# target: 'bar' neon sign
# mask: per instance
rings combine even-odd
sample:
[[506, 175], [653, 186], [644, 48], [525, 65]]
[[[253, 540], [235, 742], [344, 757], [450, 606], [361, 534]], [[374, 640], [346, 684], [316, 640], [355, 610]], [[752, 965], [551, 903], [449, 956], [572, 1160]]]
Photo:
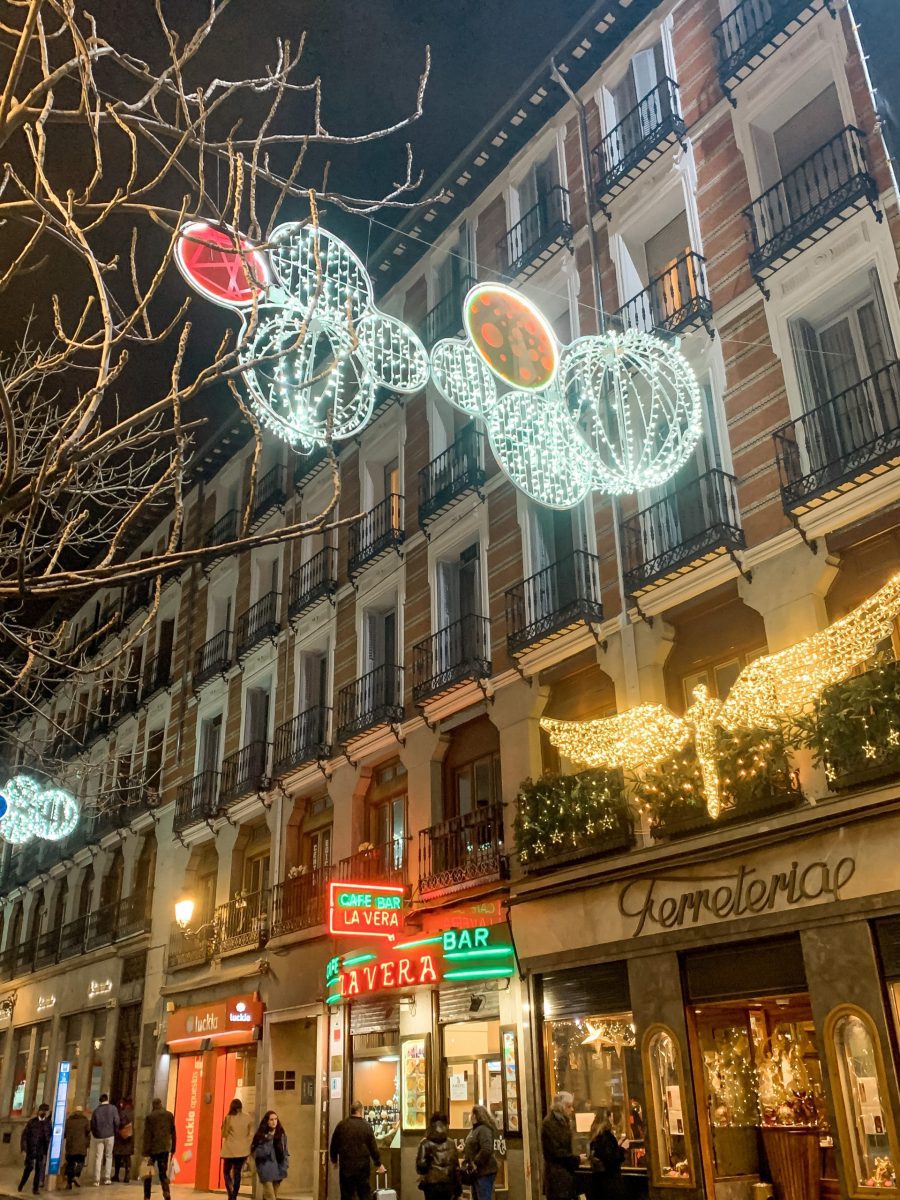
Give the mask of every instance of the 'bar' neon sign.
[[369, 938], [383, 938], [393, 942], [401, 934], [403, 926], [403, 898], [405, 889], [401, 886], [364, 883], [347, 883], [340, 881], [330, 881], [328, 896], [329, 932], [334, 936], [361, 936]]

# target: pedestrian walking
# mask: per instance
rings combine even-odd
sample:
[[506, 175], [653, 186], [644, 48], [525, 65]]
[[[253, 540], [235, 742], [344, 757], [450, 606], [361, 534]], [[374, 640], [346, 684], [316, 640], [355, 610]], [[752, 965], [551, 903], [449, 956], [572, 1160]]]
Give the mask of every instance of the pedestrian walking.
[[339, 1167], [340, 1200], [371, 1200], [370, 1165], [374, 1164], [377, 1172], [384, 1173], [384, 1169], [371, 1125], [362, 1117], [363, 1107], [359, 1101], [351, 1103], [350, 1115], [339, 1122], [333, 1132], [330, 1144], [330, 1158], [333, 1166]]
[[52, 1126], [49, 1117], [49, 1105], [41, 1104], [36, 1113], [26, 1124], [22, 1132], [20, 1145], [24, 1156], [24, 1169], [18, 1188], [19, 1193], [23, 1191], [30, 1175], [33, 1171], [33, 1193], [37, 1196], [43, 1184], [47, 1157], [51, 1140]]
[[121, 1181], [126, 1183], [130, 1181], [131, 1169], [131, 1163], [134, 1153], [134, 1107], [131, 1097], [120, 1100], [119, 1109], [119, 1126], [116, 1131], [113, 1150], [114, 1158], [114, 1166], [113, 1181], [117, 1183]]
[[70, 1191], [74, 1187], [80, 1188], [79, 1178], [84, 1167], [90, 1141], [90, 1121], [80, 1104], [67, 1116], [64, 1128], [66, 1189]]
[[416, 1169], [425, 1200], [454, 1200], [462, 1194], [462, 1184], [458, 1151], [454, 1140], [449, 1137], [447, 1117], [440, 1113], [436, 1113], [431, 1116], [425, 1135], [419, 1144], [416, 1160]]
[[625, 1194], [623, 1177], [621, 1171], [625, 1153], [616, 1136], [607, 1112], [601, 1109], [596, 1114], [589, 1136], [589, 1158], [591, 1170], [591, 1183], [589, 1200], [624, 1200]]
[[489, 1112], [483, 1105], [474, 1105], [471, 1115], [471, 1129], [465, 1140], [463, 1174], [467, 1182], [471, 1183], [473, 1194], [473, 1200], [492, 1200], [498, 1167], [498, 1163], [494, 1151], [494, 1145], [497, 1131]]
[[168, 1174], [170, 1155], [174, 1155], [176, 1148], [176, 1130], [174, 1115], [164, 1107], [160, 1099], [156, 1098], [152, 1101], [151, 1112], [145, 1116], [142, 1147], [142, 1154], [145, 1160], [142, 1170], [144, 1198], [150, 1200], [153, 1168], [155, 1166], [158, 1174], [164, 1200], [170, 1200], [170, 1185]]
[[550, 1111], [544, 1119], [541, 1129], [541, 1140], [544, 1164], [544, 1190], [547, 1200], [576, 1200], [580, 1192], [575, 1173], [581, 1162], [573, 1150], [572, 1118], [574, 1111], [574, 1096], [568, 1092], [559, 1092], [553, 1099]]
[[254, 1131], [252, 1119], [244, 1112], [241, 1100], [236, 1098], [231, 1101], [228, 1113], [224, 1118], [221, 1130], [222, 1140], [220, 1154], [223, 1164], [223, 1177], [228, 1200], [235, 1200], [239, 1193], [243, 1168], [249, 1154]]
[[263, 1200], [275, 1200], [281, 1183], [288, 1174], [289, 1158], [286, 1134], [275, 1111], [269, 1110], [265, 1114], [251, 1142], [251, 1151], [253, 1155], [258, 1178], [262, 1184]]
[[108, 1094], [103, 1093], [97, 1106], [92, 1113], [90, 1122], [91, 1142], [90, 1152], [91, 1156], [90, 1172], [95, 1186], [111, 1183], [112, 1168], [115, 1134], [119, 1127], [120, 1121], [118, 1109], [110, 1103]]

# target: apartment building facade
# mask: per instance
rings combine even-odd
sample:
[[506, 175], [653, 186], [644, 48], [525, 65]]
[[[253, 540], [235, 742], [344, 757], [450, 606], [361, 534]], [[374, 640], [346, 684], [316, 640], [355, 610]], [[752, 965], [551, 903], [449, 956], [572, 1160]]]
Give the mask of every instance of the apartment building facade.
[[[58, 1061], [78, 1061], [77, 1101], [104, 1089], [165, 1096], [185, 1129], [182, 1182], [220, 1187], [217, 1128], [233, 1094], [255, 1113], [277, 1108], [294, 1149], [286, 1194], [326, 1196], [328, 1130], [360, 1099], [404, 1200], [414, 1195], [414, 1153], [430, 1109], [444, 1109], [462, 1139], [472, 1103], [488, 1105], [498, 1123], [499, 1191], [539, 1194], [541, 1115], [556, 1090], [573, 1092], [580, 1149], [599, 1109], [628, 1142], [624, 1172], [628, 1192], [748, 1198], [762, 1181], [789, 1199], [895, 1190], [900, 892], [891, 852], [897, 824], [896, 640], [854, 687], [868, 689], [826, 754], [760, 737], [735, 752], [726, 809], [716, 824], [693, 806], [614, 777], [584, 776], [551, 745], [539, 719], [590, 720], [653, 702], [683, 715], [700, 683], [719, 699], [757, 656], [789, 647], [857, 608], [900, 567], [898, 216], [894, 177], [877, 129], [851, 9], [838, 1], [602, 0], [444, 176], [440, 201], [413, 214], [369, 261], [383, 304], [433, 342], [462, 333], [462, 299], [475, 280], [511, 282], [543, 311], [563, 344], [602, 327], [635, 327], [678, 339], [703, 391], [704, 432], [693, 459], [667, 486], [615, 504], [600, 494], [563, 513], [528, 502], [498, 470], [483, 430], [429, 388], [402, 403], [386, 395], [360, 440], [338, 447], [343, 528], [166, 578], [154, 620], [109, 676], [60, 695], [50, 714], [69, 736], [31, 721], [26, 737], [53, 751], [93, 816], [66, 844], [13, 855], [4, 868], [0, 1122], [9, 1155], [30, 1105], [51, 1095]], [[230, 541], [248, 496], [248, 434], [237, 419], [202, 451], [185, 536], [211, 547]], [[334, 486], [326, 455], [295, 456], [271, 440], [258, 467], [252, 525], [269, 528], [323, 511]], [[403, 928], [393, 941], [336, 933], [329, 895], [351, 912], [400, 894]], [[93, 597], [77, 618], [82, 631], [117, 612], [120, 633], [140, 629], [149, 594]], [[683, 759], [669, 774], [690, 791], [692, 763]]]

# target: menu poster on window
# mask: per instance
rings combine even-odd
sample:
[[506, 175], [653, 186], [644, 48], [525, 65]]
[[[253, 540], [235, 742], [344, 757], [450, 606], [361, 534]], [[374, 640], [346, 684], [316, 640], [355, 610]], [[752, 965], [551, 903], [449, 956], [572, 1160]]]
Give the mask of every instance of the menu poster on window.
[[508, 1136], [521, 1136], [521, 1123], [519, 1089], [517, 1034], [515, 1026], [503, 1026], [500, 1031], [501, 1041], [503, 1101], [504, 1121], [504, 1131]]
[[402, 1131], [407, 1132], [423, 1131], [427, 1128], [428, 1096], [427, 1082], [428, 1078], [429, 1049], [430, 1035], [401, 1037], [401, 1115]]
[[682, 1107], [680, 1087], [671, 1085], [666, 1087], [666, 1104], [669, 1134], [677, 1136], [683, 1135], [685, 1131]]

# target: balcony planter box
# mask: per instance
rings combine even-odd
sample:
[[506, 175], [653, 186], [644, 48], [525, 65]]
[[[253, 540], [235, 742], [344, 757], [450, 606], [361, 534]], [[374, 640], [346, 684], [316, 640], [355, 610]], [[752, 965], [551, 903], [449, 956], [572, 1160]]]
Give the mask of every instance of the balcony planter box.
[[718, 818], [714, 819], [709, 816], [704, 803], [696, 805], [692, 804], [672, 809], [664, 816], [651, 818], [651, 834], [654, 840], [673, 840], [705, 832], [724, 825], [734, 825], [795, 808], [805, 803], [805, 798], [801, 792], [785, 784], [784, 788], [737, 800], [734, 806], [721, 810]]
[[587, 770], [576, 774], [546, 774], [538, 780], [525, 780], [519, 789], [515, 827], [516, 844], [523, 870], [527, 874], [622, 851], [634, 843], [631, 808], [625, 795], [621, 773], [598, 770]]
[[586, 836], [582, 845], [556, 853], [551, 851], [544, 855], [532, 857], [531, 861], [524, 864], [525, 874], [531, 875], [572, 865], [594, 858], [610, 856], [629, 850], [634, 844], [635, 840], [633, 824], [629, 815], [623, 813], [621, 824], [598, 835]]
[[873, 761], [869, 760], [867, 766], [860, 766], [854, 769], [842, 771], [838, 762], [834, 766], [835, 774], [833, 779], [829, 781], [829, 788], [834, 791], [851, 789], [875, 782], [886, 782], [900, 776], [900, 751]]

